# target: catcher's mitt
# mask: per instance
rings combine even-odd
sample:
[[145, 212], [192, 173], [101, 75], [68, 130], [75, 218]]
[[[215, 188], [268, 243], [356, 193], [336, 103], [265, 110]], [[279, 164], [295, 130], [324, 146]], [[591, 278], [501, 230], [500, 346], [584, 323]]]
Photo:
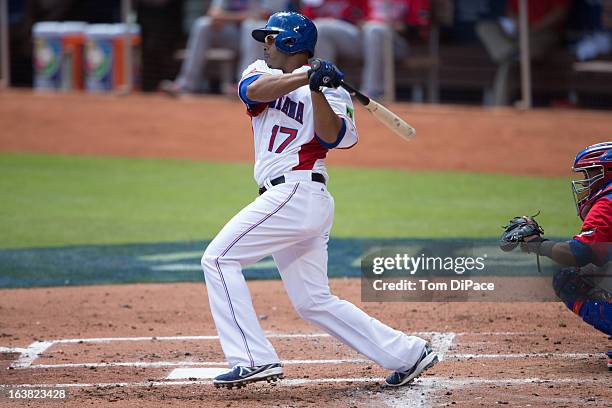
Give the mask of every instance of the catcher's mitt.
[[530, 241], [533, 237], [538, 238], [545, 232], [534, 219], [539, 213], [533, 216], [521, 216], [511, 219], [507, 225], [503, 227], [504, 231], [500, 238], [500, 248], [506, 252], [511, 251], [521, 243]]

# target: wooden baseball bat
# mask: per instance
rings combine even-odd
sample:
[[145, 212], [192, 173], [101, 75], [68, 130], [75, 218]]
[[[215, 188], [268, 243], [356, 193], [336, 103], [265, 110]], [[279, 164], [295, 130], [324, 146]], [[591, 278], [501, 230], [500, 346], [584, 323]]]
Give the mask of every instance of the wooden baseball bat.
[[382, 123], [395, 133], [405, 140], [409, 141], [414, 138], [416, 134], [416, 130], [404, 120], [381, 104], [365, 95], [350, 85], [343, 81], [342, 80], [341, 85], [344, 88], [353, 96]]

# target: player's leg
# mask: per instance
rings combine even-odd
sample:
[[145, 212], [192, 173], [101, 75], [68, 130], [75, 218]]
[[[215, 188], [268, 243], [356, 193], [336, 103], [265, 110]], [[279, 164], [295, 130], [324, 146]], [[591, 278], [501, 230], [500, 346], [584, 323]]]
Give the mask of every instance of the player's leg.
[[498, 22], [489, 20], [480, 22], [476, 26], [476, 32], [492, 59], [498, 64], [493, 85], [493, 104], [496, 106], [504, 106], [511, 103], [511, 95], [515, 84], [512, 75], [512, 71], [516, 68], [514, 60], [517, 60], [519, 49], [516, 41], [506, 34]]
[[307, 225], [304, 220], [304, 209], [309, 207], [308, 196], [305, 188], [298, 183], [287, 183], [275, 187], [251, 203], [230, 220], [208, 246], [202, 258], [202, 265], [205, 276], [211, 310], [226, 358], [232, 367], [258, 367], [280, 362], [276, 353], [263, 333], [253, 307], [250, 294], [242, 272], [242, 267], [255, 262], [267, 255], [291, 245], [303, 238]]
[[363, 92], [374, 98], [381, 96], [384, 92], [384, 86], [385, 80], [384, 76], [385, 70], [384, 65], [384, 44], [386, 36], [393, 35], [394, 59], [403, 58], [408, 54], [408, 43], [402, 38], [394, 33], [386, 24], [377, 22], [367, 22], [363, 27], [363, 67], [361, 88]]
[[605, 301], [588, 300], [580, 304], [580, 307], [575, 307], [578, 305], [574, 305], [575, 309], [574, 311], [587, 323], [591, 325], [595, 328], [609, 336], [612, 336], [612, 303]]
[[[608, 272], [606, 268], [595, 267], [593, 264], [582, 268], [570, 267], [561, 268], [553, 275], [553, 287], [557, 295], [570, 310], [582, 318], [586, 322], [609, 336], [612, 336], [612, 304], [610, 300], [609, 282], [606, 276]], [[604, 279], [600, 279], [603, 275]]]
[[495, 62], [502, 63], [514, 58], [518, 55], [518, 49], [516, 41], [514, 40], [505, 33], [498, 22], [489, 20], [485, 20], [476, 24], [476, 32], [479, 38], [485, 47], [488, 53]]
[[202, 67], [204, 66], [206, 58], [206, 53], [209, 48], [210, 40], [212, 29], [212, 17], [204, 16], [195, 20], [191, 28], [185, 53], [185, 57], [181, 66], [180, 72], [175, 81], [176, 86], [181, 90], [190, 92], [197, 91], [201, 78]]
[[315, 324], [341, 341], [385, 368], [396, 371], [410, 370], [422, 355], [426, 342], [419, 337], [409, 336], [386, 325], [370, 316], [354, 305], [331, 294], [327, 276], [327, 234], [331, 225], [331, 218], [327, 229], [319, 236], [303, 241], [277, 252], [273, 255], [282, 277], [285, 288], [296, 310], [301, 317]]
[[512, 93], [516, 84], [513, 77], [512, 73], [516, 68], [516, 63], [513, 61], [507, 61], [498, 65], [495, 76], [493, 89], [494, 101], [494, 106], [506, 106], [510, 104], [512, 100]]
[[[559, 269], [554, 275], [553, 280], [553, 287], [557, 295], [569, 309], [580, 317], [588, 324], [607, 335], [612, 337], [612, 303], [610, 302], [609, 281], [606, 277], [602, 280], [597, 278], [608, 274], [602, 274], [602, 268], [598, 268], [591, 264], [592, 268], [587, 267], [579, 268], [568, 267]], [[612, 369], [612, 349], [607, 352], [608, 362], [608, 368]], [[583, 300], [586, 296], [590, 300]]]
[[358, 27], [345, 21], [329, 18], [321, 18], [314, 21], [317, 27], [318, 37], [315, 54], [318, 58], [336, 63], [339, 57], [350, 58], [356, 59], [361, 57], [361, 33]]
[[179, 75], [174, 83], [178, 89], [183, 91], [194, 92], [199, 90], [202, 79], [202, 74], [207, 62], [207, 54], [210, 48], [215, 46], [232, 49], [238, 53], [239, 34], [238, 30], [233, 24], [226, 24], [220, 27], [213, 27], [212, 20], [209, 16], [205, 16], [198, 19], [194, 22], [190, 33], [183, 63]]
[[[599, 301], [595, 300], [588, 300], [583, 302], [576, 301], [571, 309], [587, 323], [608, 336], [612, 336], [612, 305], [609, 301], [603, 300]], [[612, 370], [612, 350], [608, 350], [607, 355], [607, 367]]]
[[[241, 30], [239, 26], [232, 24], [227, 24], [214, 31], [211, 37], [211, 48], [215, 48], [228, 49], [234, 51], [235, 55], [239, 55], [240, 51], [241, 35]], [[224, 64], [220, 67], [223, 72], [221, 74], [221, 92], [227, 95], [237, 95], [237, 89], [236, 85], [237, 79], [234, 62], [233, 61], [229, 64]]]

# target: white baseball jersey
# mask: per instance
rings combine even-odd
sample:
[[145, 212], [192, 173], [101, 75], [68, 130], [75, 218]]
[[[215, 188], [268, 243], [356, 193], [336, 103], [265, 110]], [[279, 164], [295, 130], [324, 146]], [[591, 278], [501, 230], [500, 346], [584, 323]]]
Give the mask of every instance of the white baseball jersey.
[[[334, 146], [323, 142], [315, 136], [311, 96], [309, 86], [305, 85], [269, 103], [259, 103], [247, 100], [245, 92], [239, 92], [241, 98], [247, 106], [247, 113], [251, 116], [254, 139], [255, 155], [254, 178], [260, 187], [267, 181], [296, 170], [308, 170], [323, 174], [328, 179], [324, 159], [330, 147], [349, 148], [357, 143], [358, 137], [354, 119], [354, 110], [351, 98], [347, 91], [343, 89], [324, 88], [323, 92], [331, 107], [345, 122], [345, 131]], [[262, 75], [283, 75], [282, 71], [268, 67], [264, 60], [257, 60], [244, 70], [240, 84], [248, 84]], [[304, 65], [293, 72], [305, 72], [310, 68]]]

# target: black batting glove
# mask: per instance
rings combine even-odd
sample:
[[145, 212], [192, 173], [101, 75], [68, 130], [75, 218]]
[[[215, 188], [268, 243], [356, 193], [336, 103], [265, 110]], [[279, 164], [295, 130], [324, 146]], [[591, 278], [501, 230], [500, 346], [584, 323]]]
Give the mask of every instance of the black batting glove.
[[310, 90], [316, 92], [321, 92], [321, 87], [325, 87], [336, 88], [340, 86], [343, 79], [344, 75], [335, 65], [325, 60], [316, 59], [312, 61], [311, 68], [308, 72]]

